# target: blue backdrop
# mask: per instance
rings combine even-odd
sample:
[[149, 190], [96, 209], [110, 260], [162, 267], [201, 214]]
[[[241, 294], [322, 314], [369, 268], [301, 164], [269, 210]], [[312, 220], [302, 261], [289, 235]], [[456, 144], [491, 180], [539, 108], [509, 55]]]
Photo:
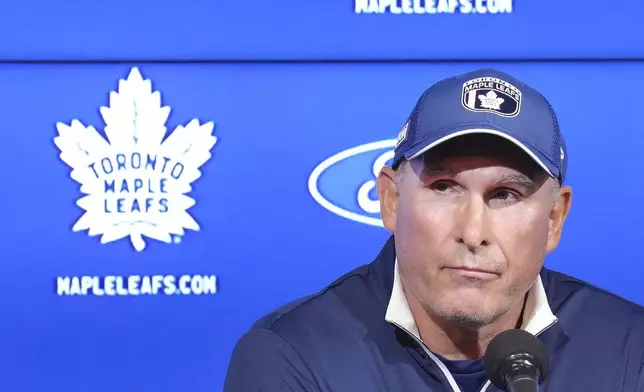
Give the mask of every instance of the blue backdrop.
[[260, 60], [273, 59], [494, 59], [517, 58], [541, 59], [618, 58], [641, 58], [644, 54], [641, 38], [644, 34], [644, 26], [641, 22], [644, 4], [638, 0], [380, 0], [337, 0], [315, 1], [289, 0], [185, 0], [181, 1], [113, 0], [104, 2], [25, 0], [0, 4], [0, 36], [8, 38], [0, 40], [0, 59], [117, 59], [180, 59], [219, 60], [242, 59]]
[[[0, 64], [3, 152], [0, 156], [3, 215], [0, 254], [0, 345], [3, 349], [0, 389], [8, 391], [220, 391], [233, 344], [257, 317], [290, 300], [317, 291], [344, 272], [372, 260], [388, 235], [369, 203], [374, 164], [386, 162], [393, 140], [422, 91], [441, 78], [489, 65], [511, 73], [540, 89], [556, 107], [567, 143], [569, 159], [568, 183], [574, 188], [573, 206], [560, 248], [547, 258], [547, 265], [643, 304], [642, 267], [637, 243], [644, 233], [640, 196], [644, 190], [639, 153], [644, 149], [640, 112], [644, 97], [636, 93], [644, 62], [480, 62], [266, 63], [269, 58], [482, 58], [643, 56], [633, 34], [643, 27], [637, 20], [618, 24], [614, 18], [595, 41], [599, 15], [617, 18], [643, 5], [629, 1], [609, 9], [605, 2], [518, 2], [510, 15], [355, 15], [353, 2], [304, 3], [282, 2], [209, 3], [193, 1], [146, 8], [146, 3], [117, 1], [91, 7], [74, 1], [8, 7], [0, 18], [0, 34], [17, 38], [0, 41]], [[203, 163], [193, 184], [172, 179], [173, 173], [145, 174], [128, 168], [115, 178], [143, 188], [155, 186], [152, 208], [164, 209], [157, 203], [167, 190], [170, 211], [139, 215], [158, 223], [170, 215], [199, 230], [157, 229], [167, 243], [144, 237], [145, 247], [137, 252], [128, 236], [118, 239], [72, 229], [85, 210], [75, 203], [84, 196], [54, 140], [74, 119], [107, 137], [100, 107], [121, 107], [111, 118], [115, 135], [137, 127], [122, 119], [139, 113], [140, 129], [161, 129], [165, 118], [132, 69], [138, 70], [171, 110], [165, 126], [183, 137], [169, 138], [165, 154], [174, 157], [196, 176], [195, 159]], [[88, 188], [98, 201], [85, 207], [95, 214], [89, 222], [93, 230], [111, 216], [104, 208], [126, 208], [131, 196], [121, 206], [114, 196], [105, 197], [103, 178]], [[257, 63], [180, 63], [124, 62], [54, 63], [35, 60], [253, 58]], [[116, 154], [150, 153], [152, 144], [131, 147], [112, 140], [113, 147], [89, 158], [110, 157], [115, 168], [120, 161]], [[216, 140], [208, 158], [208, 127], [188, 126], [195, 117], [200, 125], [213, 121]], [[196, 202], [188, 211], [195, 224], [180, 213], [181, 191]], [[79, 138], [73, 146], [107, 146], [96, 140]], [[195, 136], [191, 148], [170, 149], [191, 136]], [[518, 45], [517, 28], [525, 29], [526, 45]], [[497, 34], [495, 39], [475, 32], [488, 27]], [[546, 15], [557, 28], [544, 29]], [[40, 24], [26, 32], [29, 19]], [[586, 37], [574, 43], [572, 33]]]

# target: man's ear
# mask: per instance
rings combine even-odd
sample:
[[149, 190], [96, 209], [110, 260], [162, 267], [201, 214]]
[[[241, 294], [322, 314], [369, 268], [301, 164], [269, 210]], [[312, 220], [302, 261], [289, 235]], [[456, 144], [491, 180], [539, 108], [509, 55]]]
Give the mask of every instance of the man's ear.
[[552, 250], [556, 249], [559, 244], [561, 237], [563, 226], [571, 207], [572, 199], [572, 188], [569, 186], [562, 186], [559, 191], [559, 198], [553, 207], [550, 214], [550, 221], [548, 241], [547, 248], [547, 252], [551, 252]]
[[396, 225], [396, 221], [398, 198], [398, 192], [396, 180], [396, 172], [390, 167], [385, 166], [381, 170], [378, 176], [377, 183], [377, 189], [379, 197], [381, 216], [384, 226], [389, 232], [394, 233]]

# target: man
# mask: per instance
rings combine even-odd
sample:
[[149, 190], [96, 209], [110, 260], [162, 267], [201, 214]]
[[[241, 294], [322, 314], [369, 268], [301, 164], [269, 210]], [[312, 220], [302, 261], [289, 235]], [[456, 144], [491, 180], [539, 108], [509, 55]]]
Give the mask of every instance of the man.
[[440, 81], [422, 95], [399, 135], [392, 166], [383, 168], [377, 182], [383, 225], [393, 234], [374, 261], [349, 273], [316, 294], [286, 306], [258, 321], [236, 344], [225, 384], [225, 392], [296, 392], [445, 391], [460, 392], [499, 391], [487, 379], [482, 358], [491, 339], [504, 330], [521, 328], [537, 336], [547, 346], [552, 370], [541, 391], [644, 392], [644, 309], [581, 281], [543, 267], [545, 255], [557, 247], [571, 203], [572, 189], [564, 183], [568, 156], [553, 108], [540, 93], [510, 75], [491, 69], [484, 69]]

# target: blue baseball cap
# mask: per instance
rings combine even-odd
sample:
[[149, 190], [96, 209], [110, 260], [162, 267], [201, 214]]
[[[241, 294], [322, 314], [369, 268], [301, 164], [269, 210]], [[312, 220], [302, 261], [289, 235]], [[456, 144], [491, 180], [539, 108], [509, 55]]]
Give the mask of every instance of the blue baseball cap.
[[495, 69], [485, 68], [442, 80], [427, 89], [422, 95], [399, 133], [394, 153], [392, 167], [396, 168], [403, 159], [410, 160], [423, 154], [435, 146], [459, 136], [473, 134], [487, 134], [496, 135], [512, 142], [526, 153], [552, 177], [563, 183], [567, 166], [567, 151], [554, 109], [541, 93], [508, 74]]

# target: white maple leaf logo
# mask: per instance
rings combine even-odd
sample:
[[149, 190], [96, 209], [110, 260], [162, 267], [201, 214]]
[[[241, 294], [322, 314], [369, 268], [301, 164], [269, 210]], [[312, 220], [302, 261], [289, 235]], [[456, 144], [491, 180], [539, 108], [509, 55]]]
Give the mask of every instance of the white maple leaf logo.
[[481, 101], [481, 106], [487, 109], [500, 110], [501, 105], [504, 101], [504, 99], [497, 96], [497, 95], [494, 91], [490, 91], [485, 95], [479, 95], [478, 97]]
[[145, 237], [168, 243], [178, 236], [184, 235], [184, 229], [199, 231], [200, 227], [188, 211], [196, 202], [186, 194], [192, 191], [191, 184], [201, 176], [200, 167], [212, 157], [210, 151], [218, 139], [212, 135], [214, 122], [199, 123], [195, 118], [185, 126], [177, 126], [165, 140], [167, 132], [165, 124], [170, 113], [169, 106], [161, 106], [161, 97], [158, 91], [153, 92], [150, 80], [144, 80], [138, 69], [133, 67], [126, 80], [120, 80], [117, 92], [110, 92], [108, 107], [101, 107], [100, 112], [105, 123], [106, 140], [91, 126], [85, 126], [78, 120], [73, 120], [69, 126], [60, 122], [55, 125], [59, 135], [53, 139], [60, 152], [60, 157], [72, 170], [69, 176], [81, 185], [80, 190], [84, 195], [76, 204], [86, 211], [73, 226], [73, 232], [88, 230], [90, 236], [101, 235], [101, 244], [109, 243], [129, 236], [133, 247], [141, 252], [146, 246]]

